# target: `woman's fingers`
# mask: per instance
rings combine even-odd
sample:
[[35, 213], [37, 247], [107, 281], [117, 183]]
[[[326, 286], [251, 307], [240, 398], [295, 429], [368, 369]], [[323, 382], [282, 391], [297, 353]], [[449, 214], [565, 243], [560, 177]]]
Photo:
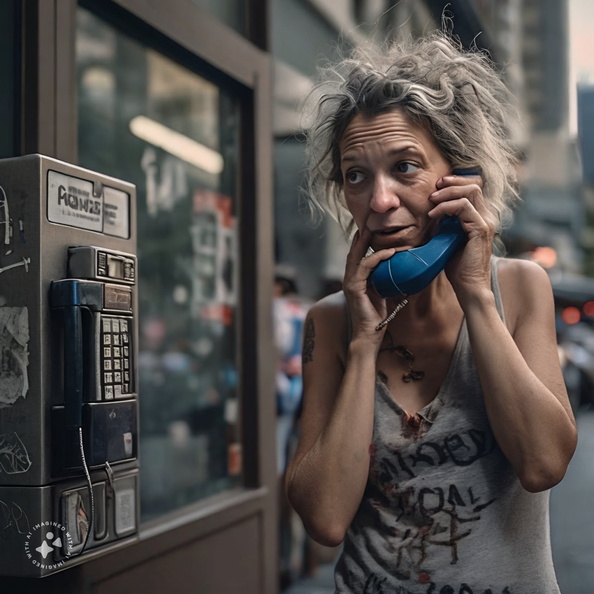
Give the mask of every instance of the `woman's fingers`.
[[471, 227], [475, 229], [482, 229], [490, 233], [494, 233], [497, 221], [495, 216], [488, 207], [482, 192], [482, 180], [477, 176], [469, 177], [447, 176], [438, 180], [436, 185], [438, 190], [430, 196], [430, 200], [435, 204], [435, 208], [430, 211], [429, 215], [433, 218], [439, 218], [445, 215], [454, 215], [459, 217], [465, 229], [471, 231]]
[[467, 183], [462, 185], [449, 185], [445, 186], [430, 195], [430, 199], [433, 203], [438, 204], [451, 200], [466, 198], [472, 203], [476, 205], [485, 203], [481, 186], [477, 184], [471, 184]]
[[443, 177], [437, 181], [436, 186], [439, 188], [443, 186], [450, 185], [464, 185], [475, 184], [482, 188], [483, 186], [483, 180], [482, 176], [478, 174], [474, 175], [456, 175], [452, 174]]
[[364, 229], [355, 233], [347, 259], [350, 266], [354, 268], [366, 270], [369, 269], [369, 271], [379, 264], [379, 262], [391, 255], [395, 250], [390, 249], [386, 250], [382, 250], [375, 252], [370, 249], [370, 243], [372, 236], [371, 231]]
[[370, 253], [362, 258], [359, 264], [359, 268], [365, 271], [365, 276], [368, 277], [371, 272], [378, 266], [380, 262], [389, 258], [396, 253], [396, 248], [389, 248], [374, 252]]

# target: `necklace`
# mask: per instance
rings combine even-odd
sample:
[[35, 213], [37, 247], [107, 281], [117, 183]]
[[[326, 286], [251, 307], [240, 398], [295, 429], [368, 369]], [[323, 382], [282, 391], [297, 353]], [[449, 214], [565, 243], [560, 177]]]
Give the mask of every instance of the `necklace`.
[[402, 358], [406, 364], [408, 369], [402, 376], [402, 380], [406, 383], [413, 381], [418, 381], [423, 379], [425, 374], [424, 370], [415, 370], [412, 365], [415, 359], [415, 355], [408, 349], [404, 346], [400, 345], [394, 345], [392, 337], [389, 331], [385, 331], [388, 338], [389, 344], [379, 350], [380, 353], [385, 351], [394, 352]]

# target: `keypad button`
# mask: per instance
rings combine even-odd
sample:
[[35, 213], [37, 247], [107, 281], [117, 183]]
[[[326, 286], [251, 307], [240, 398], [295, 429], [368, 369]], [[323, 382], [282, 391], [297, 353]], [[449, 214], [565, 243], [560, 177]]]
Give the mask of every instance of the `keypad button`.
[[131, 339], [129, 332], [132, 326], [130, 320], [117, 317], [103, 317], [102, 324], [103, 338], [102, 336], [103, 352], [102, 365], [104, 389], [103, 393], [106, 400], [120, 397], [133, 391], [130, 372], [131, 364], [130, 355], [131, 351], [130, 347]]

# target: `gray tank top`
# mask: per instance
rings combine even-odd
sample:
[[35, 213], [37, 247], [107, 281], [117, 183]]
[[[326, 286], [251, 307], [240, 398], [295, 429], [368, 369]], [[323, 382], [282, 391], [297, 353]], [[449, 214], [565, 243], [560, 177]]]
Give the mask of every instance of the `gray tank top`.
[[[534, 494], [526, 492], [497, 444], [488, 422], [478, 375], [474, 364], [466, 326], [463, 321], [447, 377], [434, 400], [411, 419], [392, 398], [387, 388], [380, 380], [376, 379], [374, 432], [371, 448], [372, 457], [366, 491], [346, 537], [335, 571], [336, 593], [365, 594], [558, 594], [559, 590], [553, 568], [549, 529], [549, 492]], [[492, 285], [499, 313], [503, 314], [494, 260], [492, 267]]]

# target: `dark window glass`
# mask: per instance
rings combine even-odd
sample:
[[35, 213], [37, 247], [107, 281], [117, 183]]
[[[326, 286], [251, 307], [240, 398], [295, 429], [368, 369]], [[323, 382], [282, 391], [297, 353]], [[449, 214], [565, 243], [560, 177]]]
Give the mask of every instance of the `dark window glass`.
[[18, 54], [16, 50], [18, 39], [17, 1], [8, 0], [0, 3], [0, 82], [0, 110], [3, 120], [0, 129], [0, 158], [15, 156], [17, 149], [16, 145], [17, 125], [19, 119], [17, 111], [18, 99], [18, 87], [16, 83]]
[[239, 101], [224, 89], [122, 33], [84, 9], [79, 9], [76, 54], [78, 74], [79, 162], [82, 166], [135, 183], [138, 203], [140, 427], [141, 508], [144, 521], [241, 484], [243, 471], [240, 445], [237, 336], [238, 264], [236, 179], [239, 141]]

